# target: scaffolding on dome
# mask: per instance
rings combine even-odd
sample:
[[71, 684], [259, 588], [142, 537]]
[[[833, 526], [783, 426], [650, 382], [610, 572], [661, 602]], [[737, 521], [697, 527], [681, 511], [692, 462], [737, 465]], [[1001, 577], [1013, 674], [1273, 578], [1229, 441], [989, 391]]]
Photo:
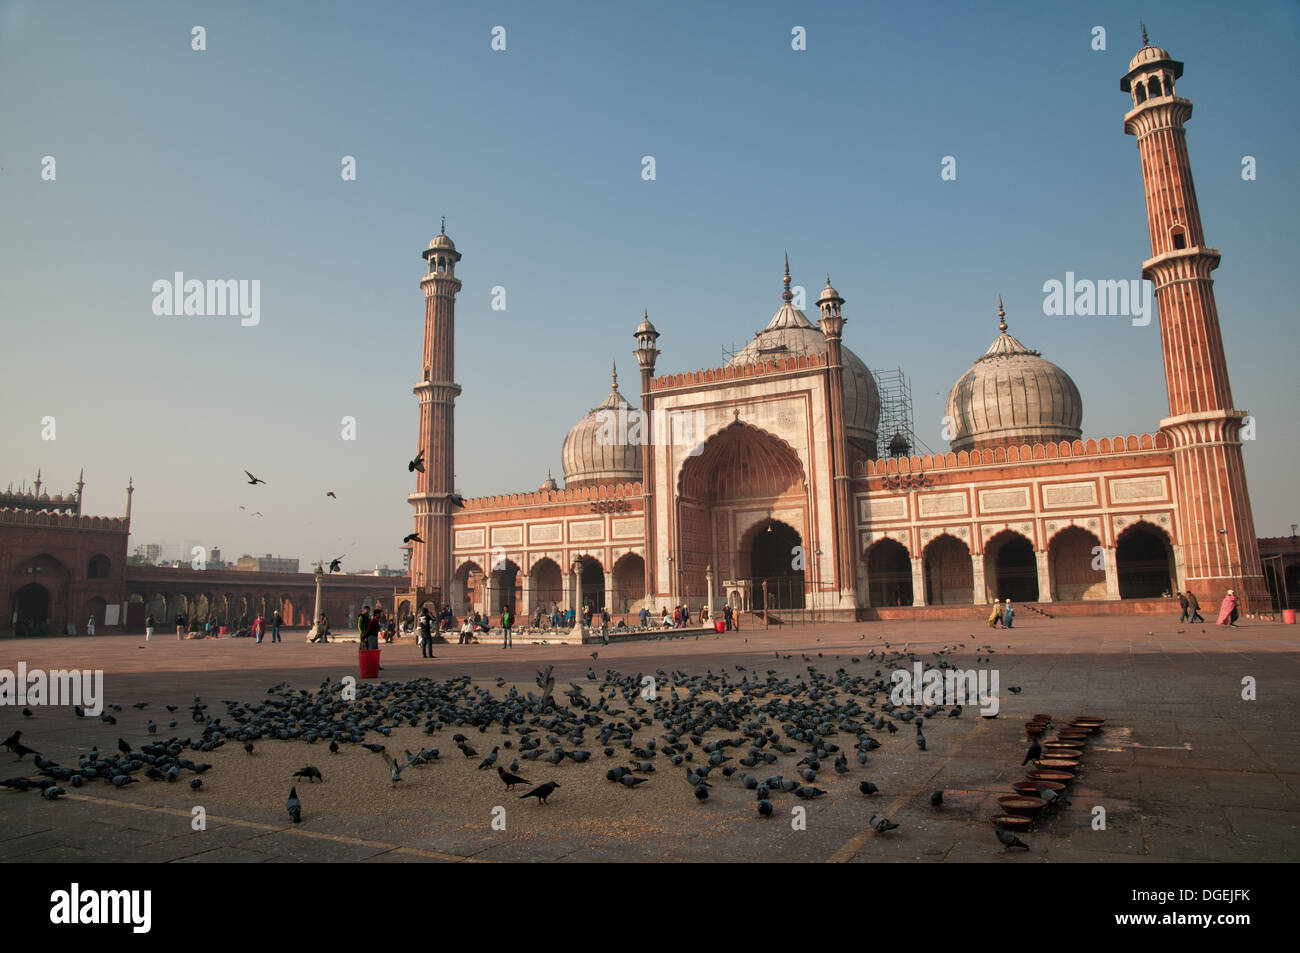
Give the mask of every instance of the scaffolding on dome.
[[924, 454], [935, 454], [933, 450], [917, 437], [915, 433], [910, 380], [900, 368], [890, 369], [873, 369], [872, 373], [876, 381], [880, 402], [880, 412], [877, 432], [879, 436], [878, 445], [884, 451], [880, 455], [886, 457], [897, 457]]

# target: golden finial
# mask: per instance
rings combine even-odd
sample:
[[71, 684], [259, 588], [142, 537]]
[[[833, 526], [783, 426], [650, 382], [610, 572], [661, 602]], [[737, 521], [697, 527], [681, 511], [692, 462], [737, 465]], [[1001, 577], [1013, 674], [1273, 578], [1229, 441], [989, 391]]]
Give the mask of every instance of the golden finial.
[[441, 229], [440, 234], [445, 234], [445, 215], [441, 217]]
[[612, 388], [615, 392], [617, 389], [617, 376], [616, 361], [614, 361], [612, 365]]
[[999, 328], [1001, 332], [1007, 332], [1008, 327], [1005, 321], [1005, 313], [1002, 300], [1000, 293], [998, 297], [999, 305], [998, 315], [1000, 319]]
[[1150, 46], [1149, 40], [1146, 28], [1144, 23], [1141, 24], [1142, 33], [1143, 47], [1145, 48]]
[[783, 282], [785, 287], [781, 298], [788, 303], [792, 301], [793, 297], [791, 290], [791, 279], [789, 270], [788, 255], [788, 251], [785, 255], [785, 265]]

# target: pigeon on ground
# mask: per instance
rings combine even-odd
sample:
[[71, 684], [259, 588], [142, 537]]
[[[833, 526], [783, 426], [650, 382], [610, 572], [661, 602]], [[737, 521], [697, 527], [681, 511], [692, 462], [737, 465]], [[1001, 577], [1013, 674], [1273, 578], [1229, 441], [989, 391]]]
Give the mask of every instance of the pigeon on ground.
[[506, 784], [508, 791], [512, 791], [515, 785], [520, 784], [532, 784], [528, 780], [507, 771], [498, 765], [497, 772], [502, 781]]
[[560, 786], [558, 782], [551, 781], [540, 785], [529, 792], [520, 796], [520, 799], [525, 799], [529, 797], [536, 797], [541, 804], [547, 803], [547, 798], [552, 794], [554, 790]]
[[323, 781], [323, 776], [319, 769], [311, 765], [306, 765], [291, 776], [303, 778], [309, 781], [316, 780]]
[[1006, 830], [1002, 823], [996, 824], [996, 835], [998, 839], [1005, 847], [1004, 854], [1016, 848], [1020, 848], [1025, 850], [1029, 850], [1028, 845], [1019, 840], [1014, 834]]
[[879, 834], [883, 834], [891, 830], [897, 829], [900, 825], [882, 816], [878, 816], [873, 814], [869, 822], [871, 827]]
[[865, 796], [870, 796], [878, 793], [878, 787], [871, 782], [866, 780], [860, 781], [859, 788], [860, 792]]
[[942, 807], [943, 801], [943, 790], [936, 790], [931, 793], [929, 800], [933, 809], [938, 810]]
[[302, 806], [296, 792], [296, 785], [290, 789], [288, 800], [286, 802], [286, 809], [294, 824], [301, 823]]
[[1042, 753], [1042, 749], [1037, 739], [1033, 739], [1022, 762], [1022, 766], [1033, 760], [1041, 759]]

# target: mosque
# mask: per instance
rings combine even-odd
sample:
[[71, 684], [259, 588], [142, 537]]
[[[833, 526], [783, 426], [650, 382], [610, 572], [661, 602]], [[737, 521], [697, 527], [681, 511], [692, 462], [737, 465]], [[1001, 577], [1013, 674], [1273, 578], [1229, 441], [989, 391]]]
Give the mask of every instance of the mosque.
[[[454, 414], [453, 336], [460, 253], [443, 228], [424, 251], [426, 312], [422, 379], [413, 387], [419, 403], [419, 445], [428, 463], [410, 496], [418, 539], [412, 546], [409, 605], [446, 600], [457, 614], [476, 609], [496, 614], [507, 604], [522, 617], [552, 605], [608, 607], [615, 616], [683, 604], [789, 613], [814, 611], [833, 619], [983, 616], [994, 599], [1056, 612], [1168, 611], [1167, 594], [1190, 588], [1208, 612], [1233, 588], [1247, 614], [1271, 614], [1245, 479], [1240, 432], [1246, 412], [1233, 405], [1211, 277], [1221, 253], [1205, 244], [1184, 136], [1192, 104], [1174, 91], [1184, 65], [1148, 42], [1132, 60], [1119, 86], [1131, 98], [1123, 128], [1138, 141], [1153, 250], [1141, 269], [1156, 291], [1169, 413], [1141, 433], [1084, 439], [1082, 396], [1067, 372], [1012, 335], [999, 300], [997, 336], [953, 386], [947, 400], [949, 451], [922, 455], [880, 427], [881, 394], [874, 374], [841, 340], [851, 310], [827, 278], [812, 319], [794, 304], [788, 260], [776, 314], [726, 366], [655, 376], [660, 336], [647, 313], [633, 332], [640, 390], [625, 397], [615, 373], [608, 395], [570, 429], [562, 444], [563, 487], [550, 477], [537, 490], [464, 500], [453, 489]], [[611, 440], [610, 418], [634, 419], [641, 427], [616, 429]]]

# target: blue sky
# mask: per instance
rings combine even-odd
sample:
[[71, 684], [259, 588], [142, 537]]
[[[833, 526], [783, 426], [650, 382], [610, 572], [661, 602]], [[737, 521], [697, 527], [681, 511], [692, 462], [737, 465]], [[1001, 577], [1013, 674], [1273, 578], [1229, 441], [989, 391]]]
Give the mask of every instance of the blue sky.
[[[463, 256], [456, 340], [458, 486], [467, 496], [536, 488], [554, 470], [566, 430], [608, 393], [610, 360], [619, 361], [623, 393], [636, 400], [632, 331], [646, 308], [661, 333], [660, 373], [714, 366], [766, 323], [779, 304], [782, 254], [813, 299], [827, 270], [846, 301], [846, 343], [873, 368], [902, 367], [912, 379], [918, 435], [936, 450], [946, 392], [996, 335], [996, 294], [1004, 295], [1011, 332], [1071, 373], [1083, 394], [1085, 436], [1151, 431], [1167, 411], [1157, 324], [1135, 329], [1126, 317], [1045, 317], [1042, 284], [1053, 278], [1133, 279], [1150, 252], [1136, 142], [1121, 131], [1128, 100], [1117, 85], [1141, 39], [1131, 4], [808, 4], [46, 3], [0, 0], [0, 302], [1, 484], [43, 471], [56, 490], [70, 489], [84, 464], [88, 512], [119, 513], [128, 475], [136, 480], [133, 544], [159, 540], [219, 544], [225, 554], [276, 552], [309, 560], [347, 553], [347, 569], [399, 562], [398, 542], [411, 527], [406, 461], [414, 452], [423, 309], [420, 256], [443, 216]], [[1224, 253], [1215, 286], [1237, 405], [1256, 415], [1258, 437], [1245, 450], [1259, 535], [1283, 535], [1300, 515], [1292, 489], [1300, 455], [1295, 399], [1298, 116], [1295, 103], [1300, 10], [1289, 0], [1246, 4], [1148, 3], [1141, 11], [1153, 41], [1187, 64], [1177, 92], [1195, 102], [1188, 143], [1207, 240]], [[152, 283], [180, 271], [188, 277], [261, 280], [261, 324], [244, 328], [237, 317], [155, 316]], [[341, 180], [342, 156], [357, 157], [357, 181]], [[342, 416], [357, 418], [357, 441], [340, 439]], [[957, 180], [940, 180], [942, 156], [957, 158]], [[807, 52], [790, 49], [793, 26], [807, 28]], [[1107, 50], [1091, 49], [1092, 26], [1107, 28]], [[205, 27], [207, 50], [191, 50], [192, 26]], [[642, 156], [655, 156], [657, 180], [641, 179]], [[492, 287], [506, 288], [506, 311], [490, 309]], [[489, 48], [495, 25], [506, 27], [506, 51]], [[1258, 179], [1242, 181], [1244, 155], [1256, 157]], [[57, 440], [41, 440], [44, 416], [56, 417]], [[254, 489], [241, 482], [246, 467], [269, 481]], [[56, 180], [40, 178], [45, 155], [56, 158]]]

